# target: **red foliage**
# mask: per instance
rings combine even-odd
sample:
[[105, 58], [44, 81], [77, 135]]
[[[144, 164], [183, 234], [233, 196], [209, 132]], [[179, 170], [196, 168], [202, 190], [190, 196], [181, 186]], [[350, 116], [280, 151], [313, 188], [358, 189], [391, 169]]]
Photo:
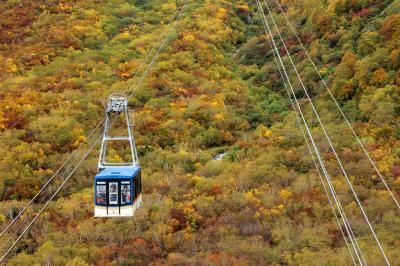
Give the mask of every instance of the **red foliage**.
[[218, 185], [214, 185], [208, 190], [208, 194], [211, 196], [215, 196], [219, 195], [223, 193], [221, 187]]
[[390, 167], [390, 172], [391, 172], [393, 176], [397, 177], [400, 176], [400, 166], [394, 166]]
[[4, 117], [6, 120], [6, 127], [8, 128], [12, 128], [23, 129], [29, 121], [28, 120], [26, 117], [20, 114], [10, 111], [4, 115]]
[[173, 229], [175, 232], [178, 231], [182, 230], [186, 228], [186, 219], [185, 215], [182, 210], [176, 209], [172, 209], [170, 212], [171, 219], [172, 218], [179, 222], [173, 225]]
[[207, 219], [203, 225], [206, 228], [213, 226], [218, 225], [218, 219], [216, 217], [212, 217], [208, 219]]
[[264, 146], [269, 146], [273, 144], [273, 141], [269, 139], [261, 138], [259, 141], [261, 146], [266, 147]]
[[238, 140], [238, 145], [239, 145], [241, 149], [245, 149], [251, 147], [251, 144], [246, 142], [242, 140], [240, 140], [239, 142]]
[[6, 43], [8, 44], [16, 42], [30, 35], [29, 28], [33, 23], [38, 16], [31, 10], [38, 10], [40, 5], [39, 1], [24, 1], [25, 4], [17, 5], [11, 9], [7, 10], [3, 10], [4, 12], [0, 15], [0, 19], [2, 22], [0, 25], [0, 43]]
[[370, 14], [370, 12], [368, 8], [364, 8], [359, 11], [353, 14], [352, 16], [355, 17], [367, 18]]

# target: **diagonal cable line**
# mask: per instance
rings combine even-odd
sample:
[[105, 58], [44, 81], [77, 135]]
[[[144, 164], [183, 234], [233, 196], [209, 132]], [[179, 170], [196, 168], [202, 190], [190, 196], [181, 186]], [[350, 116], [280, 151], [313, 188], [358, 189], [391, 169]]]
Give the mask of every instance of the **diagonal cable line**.
[[93, 129], [84, 142], [82, 142], [78, 148], [74, 150], [74, 151], [58, 170], [56, 172], [46, 183], [40, 190], [30, 201], [19, 213], [11, 222], [1, 233], [0, 235], [0, 239], [9, 229], [20, 217], [26, 210], [39, 196], [61, 171], [71, 160], [78, 152], [84, 145], [87, 141], [101, 125], [105, 119], [104, 117], [94, 129]]
[[334, 102], [340, 113], [356, 139], [358, 143], [367, 157], [369, 161], [378, 175], [383, 184], [385, 188], [389, 193], [399, 210], [400, 210], [400, 206], [399, 202], [394, 195], [394, 194], [387, 183], [385, 179], [379, 170], [375, 162], [372, 158], [370, 154], [367, 150], [365, 146], [361, 141], [358, 135], [355, 131], [353, 127], [345, 114], [331, 91], [328, 86], [325, 80], [320, 73], [317, 68], [309, 53], [302, 42], [292, 24], [285, 13], [281, 5], [278, 0], [275, 0], [281, 12], [285, 18], [287, 23], [304, 51], [308, 59], [312, 65], [314, 69], [318, 75], [331, 98]]
[[[267, 21], [265, 16], [261, 5], [259, 1], [257, 0], [264, 19], [264, 25], [267, 29], [271, 38], [273, 44], [284, 73], [286, 77], [292, 92], [294, 98], [298, 107], [298, 110], [302, 118], [311, 141], [314, 148], [324, 174], [327, 180], [327, 182], [330, 188], [336, 204], [338, 208], [342, 218], [347, 232], [350, 237], [351, 242], [356, 254], [359, 261], [361, 265], [363, 265], [362, 261], [365, 261], [362, 254], [349, 223], [348, 224], [347, 218], [343, 210], [335, 192], [329, 176], [314, 140], [311, 132], [308, 126], [301, 109], [296, 96], [293, 89], [292, 85], [282, 60], [279, 54], [279, 52], [274, 40], [272, 37], [272, 32]], [[352, 238], [354, 238], [354, 242]]]
[[[126, 90], [128, 90], [134, 80], [137, 78], [140, 71], [150, 57], [150, 56], [153, 52], [159, 43], [160, 43], [163, 36], [163, 34], [160, 34], [155, 44], [153, 45], [151, 50], [147, 54], [145, 58], [142, 62], [140, 66], [135, 72], [135, 73], [134, 77], [131, 78], [126, 87], [123, 91], [122, 93], [125, 93]], [[176, 15], [180, 16], [179, 15], [178, 10], [177, 10], [167, 24], [167, 26], [168, 28], [175, 19], [176, 21]]]
[[[12, 230], [14, 234], [18, 235], [18, 233], [29, 221], [35, 214], [36, 211], [40, 209], [40, 205], [44, 203], [45, 199], [52, 193], [52, 187], [50, 186], [46, 186], [48, 187], [44, 188], [48, 190], [46, 194], [42, 197], [40, 196], [33, 200], [37, 201], [35, 203], [36, 207], [32, 210], [27, 211], [27, 213], [20, 224], [18, 225], [17, 225], [16, 229]], [[63, 174], [65, 174], [70, 168], [72, 171], [71, 166], [76, 164], [79, 160], [80, 156], [76, 157], [73, 162], [68, 166], [64, 170]], [[4, 249], [7, 245], [9, 243], [5, 242], [0, 250]], [[83, 155], [85, 150], [81, 150], [81, 155]], [[54, 181], [55, 182], [58, 180]]]
[[[103, 123], [105, 118], [103, 118], [91, 132], [88, 136], [85, 141], [81, 143], [79, 147], [73, 151], [73, 152], [67, 159], [59, 169], [53, 175], [46, 183], [41, 189], [32, 199], [18, 214], [4, 230], [0, 234], [0, 239], [10, 228], [20, 217], [26, 210], [38, 197], [43, 191], [54, 179], [60, 172], [71, 160], [77, 153], [87, 142], [93, 134]], [[149, 53], [147, 53], [146, 57], [136, 71], [135, 75], [131, 78], [123, 92], [129, 89], [133, 82], [137, 77], [140, 71], [150, 57], [150, 56], [159, 44], [161, 40], [164, 35], [161, 34], [152, 48]], [[179, 9], [177, 9], [172, 18], [168, 21], [167, 27], [171, 27], [173, 21], [178, 19], [175, 17], [181, 13], [182, 9], [178, 12]], [[184, 6], [187, 2], [186, 0]]]
[[[96, 144], [100, 141], [102, 136], [95, 141], [95, 142], [89, 150], [64, 180], [57, 190], [54, 193], [29, 224], [3, 256], [0, 260], [0, 264], [2, 262], [22, 238], [24, 235], [47, 207], [69, 179], [89, 155], [91, 151], [95, 148]], [[146, 71], [143, 73], [141, 78], [136, 85], [133, 92], [129, 94], [128, 100], [133, 96], [135, 91], [140, 85], [150, 70], [153, 66], [160, 53], [166, 46], [170, 40], [170, 36], [175, 28], [177, 21], [181, 19], [186, 12], [187, 7], [189, 3], [189, 0], [186, 0], [182, 8], [180, 8], [179, 14], [177, 18], [173, 24], [171, 29], [167, 34], [163, 43], [157, 51], [150, 63], [147, 67]], [[119, 114], [109, 125], [110, 128], [113, 124], [119, 116]]]
[[[39, 196], [61, 171], [63, 169], [71, 165], [66, 166], [71, 160], [80, 150], [87, 142], [94, 133], [103, 123], [105, 118], [103, 118], [91, 132], [88, 136], [85, 141], [81, 143], [79, 147], [73, 151], [73, 152], [62, 165], [53, 175], [40, 190], [22, 210], [18, 214], [4, 230], [0, 234], [0, 239], [21, 216], [26, 210]], [[154, 50], [159, 44], [161, 40], [164, 35], [161, 34], [152, 48], [137, 70], [133, 78], [131, 78], [127, 86], [123, 92], [129, 89], [133, 82], [137, 77], [140, 71], [150, 57]], [[176, 23], [172, 24], [175, 19], [176, 22], [180, 14], [182, 14], [182, 7], [181, 10], [177, 9], [173, 16], [168, 23], [166, 27], [174, 27]], [[188, 4], [186, 0], [184, 5]], [[170, 30], [168, 34], [171, 32]], [[158, 54], [160, 50], [159, 48]]]
[[316, 109], [299, 73], [295, 64], [294, 63], [290, 53], [287, 48], [285, 43], [273, 17], [270, 9], [268, 3], [264, 0], [265, 4], [270, 15], [274, 26], [291, 63], [303, 89], [307, 98], [309, 101], [312, 109], [323, 131], [337, 161], [352, 192], [356, 201], [369, 228], [377, 245], [378, 245], [380, 251], [387, 265], [390, 265], [390, 263], [381, 244], [371, 223], [352, 184], [336, 151], [321, 119]]
[[[338, 216], [334, 207], [330, 196], [327, 190], [317, 163], [313, 154], [312, 149], [301, 124], [301, 121], [299, 115], [292, 98], [291, 98], [289, 90], [286, 83], [284, 75], [278, 62], [279, 52], [277, 54], [273, 46], [271, 39], [269, 39], [269, 44], [273, 53], [275, 62], [287, 93], [292, 107], [295, 112], [296, 117], [297, 121], [307, 145], [309, 151], [311, 155], [319, 177], [322, 183], [323, 187], [331, 208], [336, 220], [350, 255], [352, 261], [355, 266], [356, 264], [354, 257], [342, 227], [339, 220]], [[346, 216], [342, 216], [343, 209], [340, 213], [346, 230], [348, 234], [351, 241], [352, 246], [356, 253], [361, 251], [360, 250], [357, 243], [355, 246], [354, 239], [356, 242], [356, 239], [351, 228]], [[259, 1], [257, 1], [259, 5], [259, 12], [262, 19], [263, 25], [265, 30], [268, 35], [272, 38], [268, 33], [268, 26], [265, 20], [265, 16], [262, 10], [262, 7]], [[341, 204], [335, 199], [336, 205], [340, 210]]]

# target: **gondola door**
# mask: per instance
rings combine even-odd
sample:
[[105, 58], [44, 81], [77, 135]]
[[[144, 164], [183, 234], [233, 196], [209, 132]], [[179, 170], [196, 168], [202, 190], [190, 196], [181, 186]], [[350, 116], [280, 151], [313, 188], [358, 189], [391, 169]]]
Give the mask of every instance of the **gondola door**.
[[118, 183], [120, 182], [109, 182], [109, 191], [108, 204], [112, 206], [115, 205], [113, 206], [119, 205], [118, 202], [118, 197], [119, 185]]

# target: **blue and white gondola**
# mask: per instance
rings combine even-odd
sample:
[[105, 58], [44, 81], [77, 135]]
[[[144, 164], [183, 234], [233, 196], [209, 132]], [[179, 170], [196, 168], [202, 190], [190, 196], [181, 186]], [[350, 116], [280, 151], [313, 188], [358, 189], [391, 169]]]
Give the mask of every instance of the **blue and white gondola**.
[[[128, 103], [127, 98], [123, 95], [113, 95], [109, 97], [106, 112], [106, 116], [98, 166], [99, 171], [94, 180], [94, 217], [128, 217], [133, 216], [142, 203], [141, 167], [138, 162], [137, 152], [132, 131], [133, 126], [129, 117]], [[106, 157], [107, 143], [112, 141], [128, 141], [130, 146], [132, 158], [131, 162], [107, 162]], [[113, 137], [109, 135], [109, 131], [116, 118], [120, 118], [121, 116], [125, 116], [127, 128], [127, 135]]]
[[141, 169], [139, 166], [133, 167], [107, 168], [102, 171], [95, 176], [95, 217], [125, 216], [133, 216], [136, 211], [142, 204], [141, 181]]

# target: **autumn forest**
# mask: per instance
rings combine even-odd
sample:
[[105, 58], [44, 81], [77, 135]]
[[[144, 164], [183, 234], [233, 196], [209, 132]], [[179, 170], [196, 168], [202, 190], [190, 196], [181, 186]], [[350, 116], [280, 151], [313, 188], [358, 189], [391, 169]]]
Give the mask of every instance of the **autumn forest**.
[[[0, 228], [4, 230], [53, 175], [69, 175], [77, 161], [73, 161], [62, 173], [56, 172], [76, 149], [93, 149], [5, 259], [5, 266], [51, 265], [358, 265], [400, 265], [400, 69], [400, 0], [390, 0], [76, 0], [3, 0], [0, 4]], [[128, 103], [134, 114], [134, 133], [142, 174], [143, 206], [130, 218], [93, 218], [93, 178], [96, 174], [99, 148], [92, 140], [91, 132], [103, 119], [107, 96], [127, 89], [133, 94]], [[5, 253], [22, 230], [22, 226], [12, 233], [0, 236], [0, 257]], [[120, 145], [110, 151], [111, 160], [122, 161], [130, 151]], [[33, 200], [35, 208], [45, 205], [43, 200]], [[62, 183], [61, 179], [54, 182], [54, 189]]]

